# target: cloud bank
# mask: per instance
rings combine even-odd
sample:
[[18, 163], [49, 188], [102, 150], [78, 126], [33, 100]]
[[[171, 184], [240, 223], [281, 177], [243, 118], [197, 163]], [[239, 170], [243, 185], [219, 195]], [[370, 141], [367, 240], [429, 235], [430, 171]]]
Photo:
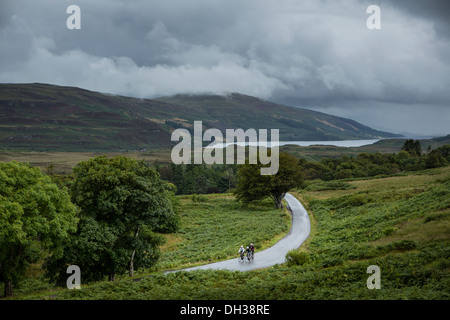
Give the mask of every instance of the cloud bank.
[[393, 1], [379, 1], [381, 12], [381, 30], [369, 30], [366, 26], [366, 8], [372, 3], [365, 1], [230, 0], [226, 1], [210, 0], [127, 1], [123, 0], [76, 1], [81, 10], [81, 30], [67, 30], [66, 25], [66, 8], [73, 3], [69, 1], [45, 0], [41, 1], [7, 0], [0, 3], [0, 82], [39, 82], [76, 86], [96, 91], [146, 98], [182, 93], [217, 93], [238, 92], [296, 106], [307, 107], [354, 119], [377, 129], [418, 134], [447, 134], [450, 120], [450, 39], [446, 12], [450, 11], [445, 1]]

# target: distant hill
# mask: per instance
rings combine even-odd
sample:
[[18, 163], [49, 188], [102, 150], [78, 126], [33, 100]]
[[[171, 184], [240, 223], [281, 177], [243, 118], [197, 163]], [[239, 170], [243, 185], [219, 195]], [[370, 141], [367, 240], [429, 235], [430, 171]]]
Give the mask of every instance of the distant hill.
[[312, 110], [277, 104], [254, 97], [236, 93], [225, 96], [215, 95], [178, 95], [156, 99], [159, 101], [177, 105], [191, 107], [201, 114], [202, 118], [209, 126], [221, 129], [230, 128], [243, 128], [280, 129], [280, 139], [286, 141], [315, 141], [361, 139], [396, 137], [401, 137], [395, 134], [372, 129], [353, 120], [330, 115]]
[[156, 99], [143, 99], [99, 93], [77, 88], [33, 83], [35, 84], [0, 84], [0, 149], [47, 151], [113, 151], [136, 150], [155, 147], [169, 147], [174, 144], [170, 139], [172, 130], [182, 127], [191, 129], [195, 120], [203, 121], [204, 130], [211, 127], [221, 129], [279, 129], [281, 140], [337, 140], [382, 138], [399, 136], [391, 133], [374, 130], [355, 121], [310, 110], [287, 106], [236, 93], [225, 96], [213, 95], [178, 95]]

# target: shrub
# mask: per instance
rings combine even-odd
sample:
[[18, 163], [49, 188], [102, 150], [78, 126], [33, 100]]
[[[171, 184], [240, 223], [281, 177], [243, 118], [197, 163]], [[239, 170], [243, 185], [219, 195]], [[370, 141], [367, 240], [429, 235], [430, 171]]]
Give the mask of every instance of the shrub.
[[214, 187], [209, 187], [206, 192], [208, 194], [210, 194], [221, 193], [219, 189], [220, 188]]
[[350, 197], [349, 198], [346, 204], [351, 207], [361, 206], [367, 203], [368, 201], [368, 199], [363, 195], [358, 194]]
[[201, 195], [194, 194], [191, 196], [191, 200], [194, 202], [203, 202], [207, 201], [207, 198], [205, 196]]
[[305, 252], [301, 252], [296, 250], [290, 250], [286, 255], [286, 259], [288, 266], [301, 265], [303, 265], [309, 262], [310, 260], [309, 253]]
[[397, 230], [396, 228], [392, 226], [387, 226], [389, 227], [385, 227], [382, 232], [385, 236], [391, 235], [395, 234]]
[[444, 212], [439, 212], [428, 215], [424, 220], [424, 223], [427, 223], [431, 221], [439, 220], [444, 218], [449, 214], [447, 214]]
[[337, 179], [346, 179], [351, 178], [353, 177], [352, 172], [352, 170], [348, 169], [342, 169], [336, 173], [334, 178]]
[[349, 183], [341, 181], [331, 181], [327, 182], [323, 182], [315, 183], [306, 187], [306, 190], [311, 191], [315, 191], [334, 190], [342, 190], [355, 189], [357, 188], [353, 185]]
[[416, 242], [412, 240], [403, 240], [399, 241], [393, 242], [383, 246], [379, 246], [377, 249], [383, 252], [396, 251], [406, 251], [414, 249], [417, 247]]

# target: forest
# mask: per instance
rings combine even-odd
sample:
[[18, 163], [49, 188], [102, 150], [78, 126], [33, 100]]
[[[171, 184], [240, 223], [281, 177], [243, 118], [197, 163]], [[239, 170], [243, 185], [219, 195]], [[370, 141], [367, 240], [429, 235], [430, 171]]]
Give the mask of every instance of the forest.
[[[298, 159], [305, 181], [319, 179], [324, 181], [398, 174], [426, 169], [441, 167], [450, 164], [450, 145], [445, 145], [433, 150], [429, 148], [423, 152], [419, 140], [410, 139], [405, 141], [401, 151], [397, 153], [360, 153], [357, 157], [343, 156], [335, 158], [323, 158], [319, 161], [308, 161], [304, 159]], [[173, 183], [177, 188], [176, 195], [191, 194], [199, 194], [222, 193], [232, 191], [236, 188], [238, 165], [193, 165], [157, 164], [156, 169], [160, 174], [162, 179]]]

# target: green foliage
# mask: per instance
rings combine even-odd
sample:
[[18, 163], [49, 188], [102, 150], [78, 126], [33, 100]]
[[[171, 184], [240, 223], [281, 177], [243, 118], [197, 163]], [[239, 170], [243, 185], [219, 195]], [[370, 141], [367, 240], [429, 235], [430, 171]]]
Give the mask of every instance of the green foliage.
[[270, 199], [247, 205], [236, 202], [234, 198], [229, 195], [203, 195], [204, 201], [194, 202], [190, 198], [181, 199], [182, 204], [181, 209], [182, 222], [178, 231], [172, 235], [179, 240], [164, 251], [157, 265], [157, 269], [176, 268], [184, 264], [195, 263], [200, 261], [217, 260], [236, 257], [238, 249], [241, 245], [248, 245], [251, 241], [255, 246], [257, 251], [261, 249], [264, 244], [275, 237], [288, 231], [290, 218], [286, 211], [273, 208]]
[[424, 220], [424, 223], [427, 223], [431, 221], [436, 221], [441, 220], [447, 217], [449, 215], [444, 212], [440, 211], [433, 213], [426, 216]]
[[237, 178], [236, 176], [237, 166], [235, 165], [176, 165], [172, 163], [169, 165], [158, 165], [156, 168], [160, 174], [161, 178], [174, 184], [177, 188], [176, 195], [193, 194], [200, 194], [223, 193], [227, 192], [229, 189], [235, 187]]
[[[414, 240], [403, 240], [376, 248], [366, 243], [388, 236], [396, 234], [396, 226], [407, 221], [423, 216], [428, 212], [438, 212], [449, 206], [450, 182], [439, 183], [420, 193], [412, 192], [404, 194], [400, 199], [395, 193], [387, 193], [371, 194], [359, 193], [321, 200], [315, 200], [310, 202], [309, 206], [318, 222], [318, 228], [322, 231], [310, 241], [309, 247], [314, 249], [315, 259], [318, 266], [325, 267], [340, 265], [347, 260], [371, 258], [384, 252], [413, 250], [419, 246]], [[438, 215], [431, 215], [432, 219]]]
[[418, 140], [414, 141], [413, 139], [408, 139], [407, 141], [406, 139], [404, 146], [403, 144], [402, 150], [403, 150], [407, 152], [413, 156], [419, 156], [422, 154], [422, 150], [420, 142]]
[[308, 185], [304, 190], [313, 191], [336, 190], [344, 190], [355, 189], [356, 187], [349, 183], [341, 181], [328, 181], [326, 182], [321, 181]]
[[261, 175], [260, 169], [264, 166], [259, 163], [257, 164], [247, 164], [239, 166], [237, 187], [234, 194], [239, 201], [249, 202], [263, 199], [270, 196], [273, 200], [276, 208], [282, 208], [282, 200], [288, 191], [295, 187], [299, 187], [302, 183], [303, 177], [299, 161], [296, 157], [285, 153], [279, 153], [279, 169], [277, 173], [273, 175]]
[[49, 276], [61, 283], [65, 271], [63, 266], [67, 264], [76, 264], [82, 269], [85, 281], [97, 280], [106, 275], [113, 279], [116, 273], [122, 273], [129, 269], [131, 275], [135, 268], [152, 266], [159, 256], [158, 246], [162, 243], [162, 238], [157, 236], [152, 232], [166, 232], [176, 230], [179, 220], [173, 210], [172, 197], [173, 187], [160, 179], [158, 173], [146, 163], [119, 156], [112, 158], [101, 156], [85, 162], [80, 162], [74, 169], [74, 180], [71, 191], [72, 200], [81, 208], [81, 219], [78, 232], [72, 236], [71, 241], [66, 248], [64, 256], [57, 259], [50, 259], [46, 265]]
[[415, 249], [417, 246], [416, 242], [412, 240], [400, 240], [402, 241], [398, 241], [392, 242], [384, 246], [381, 246], [377, 247], [377, 250], [386, 252], [395, 251], [405, 251]]
[[[281, 299], [294, 300], [334, 300], [338, 299], [353, 300], [394, 300], [409, 299], [446, 300], [450, 299], [448, 292], [448, 269], [450, 265], [448, 258], [449, 249], [437, 243], [430, 243], [422, 248], [420, 252], [409, 251], [400, 255], [392, 254], [331, 268], [313, 269], [306, 264], [302, 266], [280, 266], [272, 269], [252, 272], [214, 271], [209, 270], [175, 273], [164, 275], [156, 275], [136, 281], [123, 280], [117, 283], [101, 283], [78, 291], [66, 290], [57, 294], [57, 299], [122, 299], [157, 300], [161, 299], [174, 300], [184, 299], [203, 300], [277, 300]], [[381, 290], [368, 290], [366, 286], [367, 275], [366, 270], [369, 265], [378, 265], [382, 271]]]
[[323, 158], [318, 162], [309, 162], [305, 160], [301, 160], [302, 170], [307, 181], [308, 180], [320, 179], [327, 181], [338, 179], [349, 179], [363, 177], [370, 177], [397, 174], [403, 172], [417, 171], [429, 168], [433, 168], [442, 167], [450, 164], [450, 145], [445, 145], [422, 155], [419, 141], [407, 140], [402, 151], [395, 154], [382, 154], [377, 152], [373, 154], [361, 153], [356, 157], [350, 157], [344, 156], [340, 158]]
[[306, 252], [295, 250], [290, 250], [286, 255], [286, 261], [288, 266], [293, 266], [295, 265], [300, 266], [305, 264], [309, 262], [310, 261], [310, 257], [308, 252]]
[[[302, 199], [308, 199], [307, 208], [314, 217], [313, 221], [317, 229], [307, 246], [308, 251], [296, 256], [297, 252], [290, 252], [288, 260], [298, 258], [298, 262], [250, 272], [216, 271], [199, 271], [168, 274], [154, 274], [139, 281], [119, 280], [114, 283], [102, 282], [86, 286], [81, 290], [65, 290], [52, 295], [56, 299], [219, 299], [223, 300], [290, 299], [354, 299], [411, 299], [449, 300], [450, 243], [449, 236], [450, 181], [447, 168], [422, 171], [418, 174], [387, 178], [360, 180], [350, 183], [358, 185], [358, 189], [335, 189], [322, 192], [302, 190]], [[211, 195], [206, 202], [193, 202], [190, 197], [181, 197], [182, 225], [175, 235], [175, 243], [161, 255], [158, 266], [169, 268], [210, 259], [226, 259], [228, 254], [236, 256], [236, 248], [248, 241], [255, 242], [256, 234], [261, 234], [280, 223], [270, 219], [266, 222], [264, 217], [274, 218], [279, 210], [271, 209], [269, 199], [246, 206], [224, 196]], [[381, 290], [367, 290], [366, 283], [368, 276], [366, 270], [369, 265], [378, 265], [381, 270]], [[49, 297], [47, 293], [26, 297], [41, 299]], [[258, 223], [251, 222], [258, 212], [266, 213], [255, 218]], [[236, 228], [246, 231], [233, 233]], [[255, 235], [249, 236], [255, 230]]]
[[61, 256], [61, 247], [68, 239], [70, 232], [75, 231], [77, 221], [76, 216], [76, 207], [71, 203], [67, 189], [61, 189], [38, 169], [25, 164], [13, 161], [8, 163], [0, 163], [0, 282], [10, 282], [5, 287], [5, 295], [11, 294], [10, 281], [17, 283], [24, 274], [26, 266], [42, 258], [42, 251], [44, 250], [57, 256]]
[[194, 194], [191, 196], [191, 200], [194, 202], [203, 202], [207, 201], [207, 198], [206, 197], [201, 195]]

